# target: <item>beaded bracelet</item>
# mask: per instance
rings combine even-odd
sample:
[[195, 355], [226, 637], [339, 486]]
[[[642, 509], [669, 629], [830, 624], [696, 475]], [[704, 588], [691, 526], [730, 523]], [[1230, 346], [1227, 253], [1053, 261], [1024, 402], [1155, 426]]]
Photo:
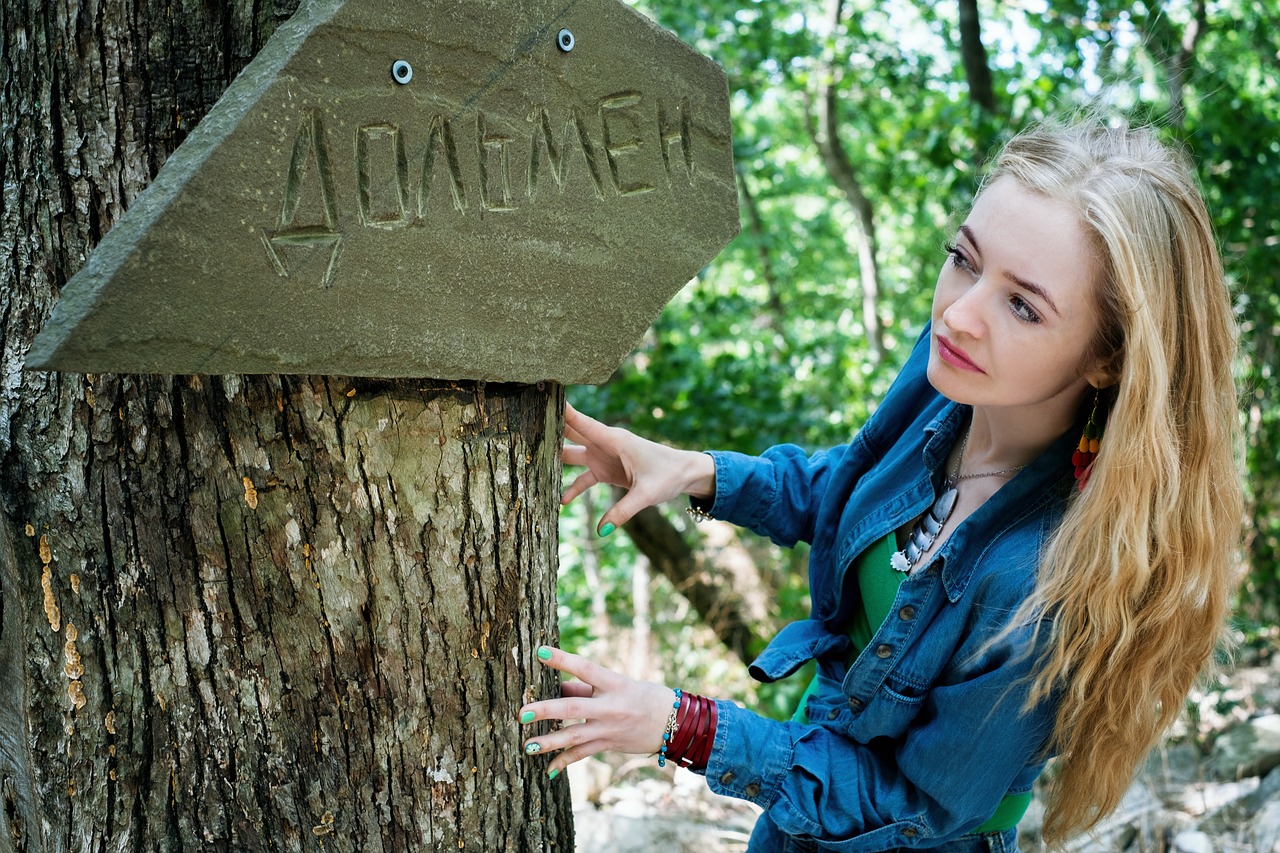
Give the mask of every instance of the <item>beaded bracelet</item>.
[[675, 699], [664, 729], [662, 744], [658, 752], [658, 767], [665, 767], [668, 748], [672, 735], [678, 728], [677, 718], [682, 702], [682, 691], [678, 688], [674, 688]]
[[691, 497], [689, 503], [685, 511], [696, 523], [700, 524], [704, 521], [709, 520], [716, 520], [710, 511], [711, 507], [707, 506], [700, 500]]
[[700, 524], [704, 521], [711, 520], [715, 520], [713, 515], [699, 507], [686, 507], [685, 511], [696, 523]]

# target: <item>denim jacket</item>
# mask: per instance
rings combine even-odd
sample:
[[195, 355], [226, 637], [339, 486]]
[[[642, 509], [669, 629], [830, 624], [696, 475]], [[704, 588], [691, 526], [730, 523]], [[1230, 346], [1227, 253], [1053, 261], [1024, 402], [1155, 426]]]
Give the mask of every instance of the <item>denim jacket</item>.
[[715, 792], [749, 800], [767, 809], [772, 823], [789, 836], [846, 853], [938, 846], [965, 834], [989, 819], [1004, 794], [1027, 792], [1043, 766], [1054, 712], [1052, 701], [1024, 713], [1029, 675], [1034, 673], [1033, 624], [1023, 625], [993, 646], [989, 643], [1032, 589], [1042, 548], [1060, 520], [1073, 487], [1070, 430], [957, 526], [932, 559], [903, 582], [889, 615], [854, 661], [841, 616], [850, 609], [841, 596], [858, 595], [856, 581], [844, 586], [849, 563], [870, 543], [916, 518], [932, 504], [948, 456], [968, 410], [936, 393], [925, 376], [929, 345], [927, 328], [884, 400], [850, 444], [809, 456], [793, 445], [776, 446], [759, 457], [717, 451], [714, 517], [745, 526], [783, 546], [810, 542], [811, 617], [786, 626], [751, 666], [752, 675], [765, 683], [791, 674], [810, 659], [818, 658], [820, 688], [807, 705], [810, 724], [769, 720], [722, 700], [706, 778]]

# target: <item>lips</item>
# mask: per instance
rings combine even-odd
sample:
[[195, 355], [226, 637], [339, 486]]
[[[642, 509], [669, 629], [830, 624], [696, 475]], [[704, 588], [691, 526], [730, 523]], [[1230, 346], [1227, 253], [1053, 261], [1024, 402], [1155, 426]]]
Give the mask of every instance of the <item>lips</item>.
[[965, 352], [957, 347], [948, 339], [939, 334], [936, 338], [939, 357], [948, 364], [963, 370], [981, 373], [985, 373]]

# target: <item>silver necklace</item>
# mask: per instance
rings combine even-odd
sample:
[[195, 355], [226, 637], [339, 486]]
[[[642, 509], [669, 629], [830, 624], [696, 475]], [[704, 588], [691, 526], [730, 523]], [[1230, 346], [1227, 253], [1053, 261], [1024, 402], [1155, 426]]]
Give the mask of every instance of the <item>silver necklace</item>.
[[931, 507], [922, 515], [913, 528], [903, 548], [892, 555], [891, 566], [898, 572], [909, 573], [935, 540], [952, 513], [958, 498], [957, 484], [962, 480], [1015, 474], [1027, 466], [1022, 465], [991, 471], [966, 474], [960, 474], [969, 435], [968, 429], [962, 440], [955, 468], [948, 476], [943, 489]]

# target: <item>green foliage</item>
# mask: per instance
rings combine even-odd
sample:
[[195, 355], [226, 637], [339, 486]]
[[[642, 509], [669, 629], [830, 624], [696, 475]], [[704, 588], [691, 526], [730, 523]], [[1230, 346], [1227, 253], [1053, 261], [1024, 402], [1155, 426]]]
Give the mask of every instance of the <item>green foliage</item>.
[[1253, 520], [1246, 537], [1251, 565], [1244, 601], [1255, 618], [1280, 618], [1280, 393], [1276, 342], [1280, 329], [1280, 159], [1280, 88], [1276, 73], [1280, 51], [1280, 35], [1274, 27], [1277, 9], [1254, 4], [1237, 10], [1207, 35], [1203, 44], [1204, 73], [1198, 97], [1188, 105], [1187, 145], [1202, 164], [1202, 178], [1223, 248], [1225, 262], [1235, 288], [1243, 351], [1239, 373], [1246, 428], [1245, 483]]
[[[1152, 121], [1186, 144], [1196, 160], [1221, 240], [1244, 334], [1239, 369], [1247, 442], [1243, 462], [1250, 497], [1249, 604], [1275, 618], [1280, 589], [1280, 417], [1275, 339], [1280, 331], [1280, 73], [1280, 2], [1225, 0], [1206, 6], [1206, 27], [1193, 39], [1197, 5], [1192, 1], [1029, 0], [1020, 4], [979, 3], [985, 45], [999, 109], [990, 115], [971, 103], [960, 52], [957, 4], [846, 0], [843, 22], [833, 34], [828, 19], [830, 0], [635, 0], [635, 5], [726, 68], [732, 93], [736, 159], [743, 200], [743, 233], [668, 306], [638, 350], [605, 387], [571, 389], [573, 403], [596, 416], [678, 445], [758, 451], [784, 440], [815, 448], [848, 440], [871, 411], [927, 317], [943, 243], [972, 198], [986, 158], [1013, 131], [1038, 117], [1088, 107], [1121, 112], [1135, 120]], [[830, 62], [839, 96], [839, 134], [876, 216], [881, 287], [878, 311], [887, 333], [889, 357], [877, 361], [863, 328], [854, 213], [826, 170], [812, 134], [816, 85]], [[1186, 42], [1195, 44], [1181, 96], [1185, 114], [1171, 114], [1171, 61]], [[611, 544], [606, 574], [625, 589], [628, 550]], [[575, 631], [574, 606], [565, 616], [565, 631]], [[791, 595], [793, 609], [802, 613], [803, 595]], [[566, 573], [573, 572], [573, 553], [565, 554]], [[577, 594], [566, 575], [565, 598]], [[801, 571], [791, 588], [804, 588]]]

